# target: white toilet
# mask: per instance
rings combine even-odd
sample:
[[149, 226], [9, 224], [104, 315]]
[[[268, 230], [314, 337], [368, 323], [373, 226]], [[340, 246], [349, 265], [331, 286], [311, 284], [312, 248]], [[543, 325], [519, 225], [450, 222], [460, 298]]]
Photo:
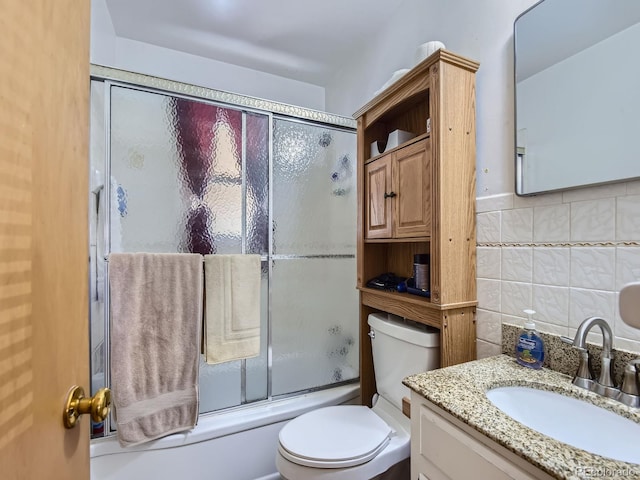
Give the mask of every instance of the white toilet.
[[409, 478], [410, 434], [410, 420], [402, 412], [402, 397], [409, 397], [409, 390], [401, 383], [403, 378], [409, 375], [437, 368], [439, 364], [439, 330], [403, 320], [396, 317], [381, 313], [369, 315], [368, 321], [372, 346], [374, 368], [378, 393], [374, 396], [372, 408], [355, 405], [343, 405], [322, 408], [302, 415], [287, 423], [280, 431], [276, 467], [284, 480], [343, 480], [400, 479]]

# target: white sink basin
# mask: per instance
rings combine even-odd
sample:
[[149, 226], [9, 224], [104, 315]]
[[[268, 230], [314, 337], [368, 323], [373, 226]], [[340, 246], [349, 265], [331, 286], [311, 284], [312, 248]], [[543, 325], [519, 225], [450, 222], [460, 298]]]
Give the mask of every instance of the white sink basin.
[[486, 392], [488, 399], [497, 407], [509, 416], [528, 427], [559, 441], [601, 456], [630, 463], [640, 464], [640, 449], [637, 444], [640, 437], [640, 425], [628, 419], [607, 410], [577, 399], [553, 392], [518, 386], [497, 387]]

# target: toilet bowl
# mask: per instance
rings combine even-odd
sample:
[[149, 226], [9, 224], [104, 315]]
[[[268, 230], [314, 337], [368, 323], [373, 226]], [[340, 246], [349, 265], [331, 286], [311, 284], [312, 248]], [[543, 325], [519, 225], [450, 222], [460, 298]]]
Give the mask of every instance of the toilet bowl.
[[279, 474], [286, 480], [345, 480], [396, 479], [409, 477], [410, 434], [410, 420], [401, 412], [402, 396], [408, 396], [408, 389], [402, 385], [402, 379], [408, 375], [435, 368], [439, 365], [438, 330], [428, 327], [390, 319], [387, 314], [371, 314], [368, 320], [371, 330], [373, 360], [378, 392], [373, 399], [373, 407], [345, 405], [322, 408], [302, 415], [287, 423], [280, 432], [276, 464]]
[[[318, 422], [315, 430], [307, 430], [305, 442], [288, 449], [282, 445], [286, 443], [287, 431], [282, 435], [276, 458], [276, 466], [281, 476], [287, 480], [314, 479], [348, 480], [367, 480], [376, 478], [400, 462], [408, 458], [410, 453], [410, 420], [383, 398], [379, 397], [373, 408], [349, 405], [323, 408], [297, 418], [288, 423], [283, 430], [290, 426], [302, 433], [303, 424], [295, 425], [295, 420], [316, 413]], [[340, 410], [345, 414], [335, 415], [334, 419], [324, 423], [324, 413], [330, 418]], [[350, 415], [358, 420], [358, 429], [354, 428], [353, 421], [346, 420]], [[362, 415], [352, 409], [362, 409], [372, 416]], [[311, 445], [322, 448], [312, 450]]]

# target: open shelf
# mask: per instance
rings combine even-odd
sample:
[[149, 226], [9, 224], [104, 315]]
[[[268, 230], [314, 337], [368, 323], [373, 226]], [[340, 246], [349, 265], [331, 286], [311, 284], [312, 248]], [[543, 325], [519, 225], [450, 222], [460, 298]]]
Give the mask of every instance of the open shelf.
[[386, 150], [378, 155], [365, 160], [365, 164], [369, 163], [383, 156], [393, 152], [401, 149], [407, 146], [422, 140], [430, 137], [430, 133], [425, 133], [414, 137], [407, 141], [393, 148]]
[[410, 238], [400, 238], [368, 239], [364, 239], [364, 243], [387, 243], [391, 244], [396, 243], [400, 243], [405, 244], [409, 242], [415, 242], [413, 243], [422, 242], [429, 242], [431, 237], [412, 237]]

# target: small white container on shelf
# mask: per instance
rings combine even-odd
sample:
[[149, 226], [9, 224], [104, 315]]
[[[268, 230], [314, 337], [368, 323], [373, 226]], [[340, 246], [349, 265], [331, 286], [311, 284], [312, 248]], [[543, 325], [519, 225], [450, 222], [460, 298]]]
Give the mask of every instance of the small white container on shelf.
[[416, 48], [415, 57], [415, 64], [419, 63], [427, 58], [438, 50], [446, 48], [443, 42], [437, 41], [430, 41], [420, 45]]
[[407, 141], [417, 136], [411, 132], [398, 129], [389, 133], [386, 143], [383, 141], [375, 141], [371, 143], [371, 153], [370, 157], [374, 157], [383, 153], [398, 146]]
[[407, 131], [397, 129], [389, 133], [385, 151], [394, 148], [411, 139], [416, 136], [414, 133]]
[[385, 151], [385, 144], [379, 141], [375, 141], [371, 143], [371, 152], [370, 157], [374, 157], [381, 154]]
[[404, 76], [411, 69], [405, 68], [394, 71], [390, 79], [381, 86], [378, 90], [374, 92], [374, 96], [376, 96], [382, 92], [387, 88]]

